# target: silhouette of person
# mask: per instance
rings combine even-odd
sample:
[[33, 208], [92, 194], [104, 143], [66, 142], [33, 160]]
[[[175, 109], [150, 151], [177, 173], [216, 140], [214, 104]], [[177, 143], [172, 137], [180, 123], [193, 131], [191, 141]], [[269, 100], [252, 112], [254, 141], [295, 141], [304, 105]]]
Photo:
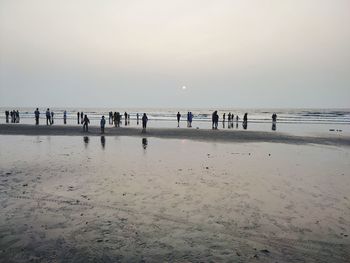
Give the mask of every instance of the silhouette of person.
[[193, 115], [191, 111], [190, 113], [189, 111], [188, 116], [189, 127], [193, 127], [192, 126]]
[[273, 113], [272, 116], [272, 130], [275, 131], [276, 129], [277, 114], [275, 113]]
[[47, 108], [46, 113], [46, 124], [49, 125], [50, 124], [51, 126], [51, 114], [49, 108]]
[[34, 112], [36, 125], [39, 125], [39, 121], [40, 113], [38, 108], [36, 108], [36, 110]]
[[18, 109], [15, 113], [16, 115], [16, 123], [19, 123], [20, 121], [20, 117]]
[[146, 130], [148, 119], [147, 115], [145, 114], [147, 113], [144, 113], [142, 118], [142, 122], [143, 132], [147, 131]]
[[55, 112], [51, 111], [51, 125], [54, 124], [54, 113]]
[[117, 112], [114, 112], [113, 117], [113, 121], [111, 122], [114, 122], [115, 127], [119, 127], [119, 124], [117, 122]]
[[212, 114], [212, 129], [214, 129], [215, 119], [215, 110]]
[[137, 125], [139, 125], [139, 113], [136, 114], [137, 121]]
[[124, 114], [125, 122], [125, 126], [127, 126], [127, 115], [128, 115], [126, 111]]
[[87, 115], [85, 115], [82, 124], [83, 122], [83, 130], [84, 132], [88, 132], [88, 125], [90, 124], [89, 117], [88, 119]]
[[5, 112], [6, 119], [6, 123], [9, 123], [9, 115], [10, 113], [7, 109]]
[[82, 112], [80, 113], [81, 119], [81, 124], [83, 121], [84, 117], [84, 113]]
[[223, 117], [223, 123], [225, 123], [226, 112], [225, 114], [224, 112]]
[[272, 121], [275, 122], [277, 121], [277, 115], [278, 114], [274, 113], [272, 115]]
[[80, 112], [77, 112], [77, 123], [80, 124]]
[[180, 121], [181, 115], [178, 111], [177, 116], [178, 127], [177, 125], [178, 128], [179, 126]]
[[242, 124], [244, 129], [247, 129], [248, 121], [248, 116], [247, 118], [248, 114], [249, 113], [245, 113], [243, 119], [243, 124]]
[[142, 145], [144, 150], [146, 150], [148, 145], [148, 141], [147, 138], [142, 138]]
[[217, 112], [218, 111], [214, 111], [212, 118], [213, 126], [213, 127], [211, 128], [216, 129], [218, 128], [219, 116]]
[[64, 110], [63, 117], [64, 124], [68, 123], [66, 122], [67, 120], [67, 114], [66, 110]]
[[109, 112], [109, 124], [113, 124], [113, 113], [111, 112]]
[[100, 122], [101, 132], [103, 134], [104, 134], [105, 126], [106, 120], [105, 122], [105, 118], [103, 115]]

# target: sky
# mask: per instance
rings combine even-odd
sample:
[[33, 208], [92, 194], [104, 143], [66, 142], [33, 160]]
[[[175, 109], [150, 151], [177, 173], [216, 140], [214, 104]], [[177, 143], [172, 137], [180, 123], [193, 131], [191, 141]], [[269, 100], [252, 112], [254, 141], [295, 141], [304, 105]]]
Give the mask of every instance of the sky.
[[0, 106], [83, 107], [242, 107], [268, 108], [285, 107], [310, 108], [350, 108], [350, 0], [154, 0], [29, 0], [0, 0]]

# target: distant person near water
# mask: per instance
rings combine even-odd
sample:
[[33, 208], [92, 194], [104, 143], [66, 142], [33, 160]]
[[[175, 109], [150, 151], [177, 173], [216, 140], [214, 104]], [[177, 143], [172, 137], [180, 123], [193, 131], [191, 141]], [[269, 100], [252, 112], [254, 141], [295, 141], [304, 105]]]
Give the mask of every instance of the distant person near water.
[[38, 125], [39, 125], [39, 121], [40, 113], [38, 108], [36, 108], [35, 112], [34, 110], [35, 120], [35, 124]]
[[193, 115], [192, 112], [189, 112], [188, 115], [188, 120], [189, 126], [187, 127], [191, 128], [192, 126]]
[[113, 113], [111, 110], [109, 113], [109, 124], [112, 124], [113, 126]]
[[272, 115], [272, 121], [275, 122], [277, 121], [277, 115], [278, 114], [274, 113]]
[[127, 117], [128, 115], [126, 111], [124, 114], [125, 122], [125, 126], [127, 126]]
[[139, 125], [139, 113], [136, 114], [137, 121], [137, 125]]
[[244, 129], [247, 129], [248, 121], [248, 113], [245, 113], [243, 119], [243, 124], [242, 124]]
[[5, 112], [6, 119], [6, 123], [9, 123], [9, 115], [10, 113], [7, 109]]
[[55, 112], [51, 111], [51, 124], [54, 124], [54, 113]]
[[83, 121], [84, 117], [84, 113], [82, 112], [80, 113], [81, 119], [81, 124]]
[[114, 123], [115, 127], [120, 127], [121, 118], [121, 114], [118, 112], [114, 112]]
[[272, 130], [275, 131], [276, 131], [276, 127], [277, 115], [278, 114], [274, 113], [272, 115]]
[[177, 116], [177, 117], [178, 126], [176, 127], [181, 127], [179, 126], [180, 124], [181, 113], [180, 115], [179, 111], [176, 116]]
[[145, 114], [147, 113], [144, 113], [142, 119], [142, 124], [143, 130], [141, 131], [145, 132], [146, 130], [148, 119], [147, 115]]
[[67, 114], [66, 110], [64, 110], [63, 117], [64, 124], [66, 124], [67, 118]]
[[49, 108], [47, 108], [46, 113], [46, 125], [51, 125], [51, 114]]
[[104, 134], [105, 126], [106, 120], [105, 122], [105, 118], [103, 115], [100, 122], [101, 132], [103, 134]]
[[77, 112], [77, 123], [80, 124], [80, 112]]
[[218, 128], [219, 116], [217, 112], [218, 111], [214, 111], [212, 115], [212, 129], [216, 129]]
[[85, 115], [82, 122], [83, 126], [83, 130], [84, 132], [88, 132], [88, 125], [90, 124], [89, 117], [88, 119], [87, 115]]

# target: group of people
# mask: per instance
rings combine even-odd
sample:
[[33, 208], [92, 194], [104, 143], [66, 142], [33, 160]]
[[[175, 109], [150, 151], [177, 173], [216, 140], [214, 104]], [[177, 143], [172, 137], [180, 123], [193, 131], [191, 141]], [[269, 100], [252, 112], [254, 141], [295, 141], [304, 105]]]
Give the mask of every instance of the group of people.
[[[113, 125], [113, 123], [115, 127], [120, 127], [122, 116], [119, 112], [109, 112], [109, 124]], [[142, 121], [143, 133], [146, 129], [148, 120], [148, 118], [145, 112], [142, 117]], [[104, 133], [106, 121], [105, 118], [105, 116], [102, 116], [100, 123], [101, 133]], [[129, 115], [126, 111], [124, 114], [125, 124], [126, 127], [129, 123], [130, 125], [130, 113]], [[137, 120], [137, 126], [139, 123], [139, 115], [138, 113], [136, 114]], [[85, 121], [84, 119], [84, 123], [86, 123]]]
[[[192, 127], [193, 116], [192, 112], [187, 112], [187, 127]], [[180, 127], [180, 125], [181, 115], [179, 111], [177, 114], [177, 118], [178, 126], [176, 127]]]
[[[50, 110], [48, 107], [45, 114], [46, 116], [46, 125], [53, 125], [54, 123], [54, 115], [55, 115], [53, 111], [50, 111]], [[39, 124], [39, 119], [40, 113], [38, 109], [38, 107], [35, 112], [34, 111], [36, 118], [37, 124]]]
[[[119, 127], [122, 122], [122, 119], [124, 114], [125, 126], [130, 125], [130, 115], [126, 111], [122, 116], [119, 112], [115, 112], [109, 111], [109, 124]], [[82, 112], [77, 112], [77, 123], [83, 125], [83, 131], [88, 132], [88, 128], [90, 121], [86, 114]], [[11, 117], [11, 123], [19, 123], [20, 118], [18, 110], [14, 110], [10, 112], [7, 109], [5, 112], [6, 119], [6, 123], [9, 123]], [[48, 108], [47, 109], [45, 114], [46, 118], [46, 125], [50, 125], [54, 124], [54, 119], [55, 113]], [[233, 127], [234, 120], [236, 120], [236, 126], [238, 127], [239, 116], [233, 114], [232, 115], [230, 111], [227, 115], [228, 127]], [[212, 129], [218, 129], [219, 118], [218, 111], [214, 111], [212, 114]], [[187, 127], [192, 127], [192, 123], [194, 115], [190, 112], [187, 112]], [[146, 128], [148, 120], [146, 113], [144, 113], [141, 119], [142, 123], [142, 128], [144, 132]], [[102, 116], [100, 121], [101, 133], [104, 133], [105, 129], [106, 121], [105, 116]], [[35, 118], [35, 124], [39, 126], [40, 112], [37, 107], [34, 112]], [[248, 113], [244, 113], [242, 125], [244, 129], [247, 129], [248, 121]], [[277, 114], [273, 112], [272, 117], [272, 121], [273, 125], [271, 129], [276, 130]], [[176, 115], [178, 127], [180, 127], [181, 115], [179, 111]], [[67, 122], [67, 113], [64, 109], [63, 116], [63, 123], [66, 124]], [[224, 127], [226, 119], [226, 113], [223, 113], [222, 117], [223, 127]], [[138, 126], [140, 117], [138, 112], [136, 115], [137, 124]]]
[[5, 111], [6, 123], [9, 123], [10, 121], [9, 119], [11, 118], [11, 123], [19, 123], [20, 121], [20, 117], [19, 112], [18, 110], [14, 110], [10, 111], [7, 110]]

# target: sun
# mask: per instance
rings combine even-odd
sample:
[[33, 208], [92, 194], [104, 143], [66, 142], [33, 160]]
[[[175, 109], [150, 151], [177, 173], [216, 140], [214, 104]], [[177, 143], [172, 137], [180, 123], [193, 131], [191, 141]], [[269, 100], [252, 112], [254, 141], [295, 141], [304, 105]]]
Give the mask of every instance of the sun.
[[186, 86], [182, 86], [182, 90], [186, 90], [188, 88]]

